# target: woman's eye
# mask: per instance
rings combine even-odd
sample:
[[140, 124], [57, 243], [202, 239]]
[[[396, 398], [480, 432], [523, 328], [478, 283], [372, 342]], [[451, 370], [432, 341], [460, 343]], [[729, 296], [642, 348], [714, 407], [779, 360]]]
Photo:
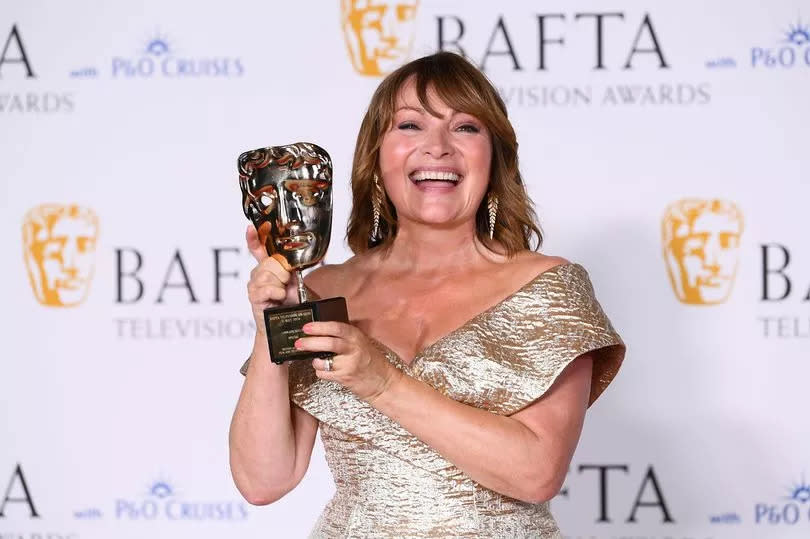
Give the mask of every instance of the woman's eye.
[[403, 122], [398, 125], [398, 129], [405, 130], [414, 130], [418, 129], [418, 126], [413, 122]]
[[476, 133], [480, 132], [480, 130], [476, 125], [472, 124], [464, 124], [458, 127], [459, 132], [460, 131], [472, 133]]

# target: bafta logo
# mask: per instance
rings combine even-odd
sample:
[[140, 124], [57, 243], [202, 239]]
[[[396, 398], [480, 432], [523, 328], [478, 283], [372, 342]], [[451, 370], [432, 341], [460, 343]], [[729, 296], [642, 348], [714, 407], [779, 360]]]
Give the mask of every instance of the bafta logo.
[[418, 0], [381, 1], [377, 0], [341, 0], [341, 25], [353, 66], [358, 73], [369, 76], [382, 76], [396, 69], [408, 56], [412, 42]]
[[726, 302], [731, 292], [737, 271], [740, 240], [743, 229], [743, 215], [735, 204], [722, 200], [684, 199], [672, 204], [666, 209], [662, 225], [663, 250], [669, 276], [674, 291], [681, 302], [693, 305], [710, 305]]
[[91, 210], [72, 205], [45, 204], [33, 208], [26, 214], [23, 224], [23, 239], [24, 259], [33, 291], [38, 301], [43, 305], [55, 307], [75, 306], [83, 302], [88, 293], [94, 267], [94, 257], [98, 231], [98, 219]]

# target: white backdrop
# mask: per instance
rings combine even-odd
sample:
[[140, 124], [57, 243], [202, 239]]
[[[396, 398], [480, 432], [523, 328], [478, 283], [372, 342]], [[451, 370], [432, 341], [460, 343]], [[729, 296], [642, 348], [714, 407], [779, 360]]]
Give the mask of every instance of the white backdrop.
[[[304, 537], [334, 490], [319, 444], [303, 484], [271, 507], [251, 507], [240, 498], [228, 474], [227, 429], [242, 380], [237, 370], [251, 346], [250, 310], [243, 290], [252, 262], [242, 242], [245, 225], [235, 169], [237, 155], [247, 149], [308, 139], [328, 149], [335, 163], [335, 230], [327, 262], [340, 262], [350, 255], [342, 239], [349, 207], [348, 178], [354, 142], [363, 112], [379, 78], [355, 70], [341, 24], [341, 2], [125, 2], [14, 1], [0, 6], [0, 175], [2, 182], [3, 349], [0, 378], [4, 407], [0, 453], [0, 538]], [[519, 137], [521, 166], [546, 234], [545, 252], [578, 261], [589, 269], [601, 302], [628, 344], [629, 354], [617, 380], [591, 409], [564, 490], [551, 506], [568, 538], [810, 538], [810, 431], [805, 410], [810, 361], [810, 248], [808, 241], [810, 78], [810, 5], [800, 0], [642, 2], [637, 0], [470, 3], [456, 0], [418, 3], [413, 20], [392, 2], [373, 2], [403, 16], [379, 27], [413, 43], [408, 58], [436, 51], [441, 26], [447, 50], [463, 48], [503, 92]], [[670, 284], [660, 231], [667, 206], [687, 198], [728, 201], [738, 208], [744, 223], [741, 234], [692, 251], [692, 260], [720, 253], [734, 274], [728, 297], [713, 306], [683, 303]], [[39, 258], [23, 234], [29, 213], [46, 203], [65, 207], [60, 223], [75, 230]], [[37, 273], [37, 259], [67, 292], [40, 300], [29, 276]], [[692, 241], [721, 238], [722, 227], [708, 215], [708, 232]]]

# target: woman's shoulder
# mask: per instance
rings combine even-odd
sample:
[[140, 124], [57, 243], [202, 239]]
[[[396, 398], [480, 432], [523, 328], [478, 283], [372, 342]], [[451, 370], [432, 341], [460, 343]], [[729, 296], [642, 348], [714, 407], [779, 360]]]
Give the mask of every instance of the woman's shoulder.
[[518, 253], [512, 263], [520, 274], [525, 275], [528, 279], [538, 277], [543, 274], [566, 266], [574, 266], [569, 260], [560, 256], [548, 255], [529, 250]]
[[[509, 275], [513, 288], [528, 291], [543, 291], [542, 297], [553, 297], [560, 301], [586, 300], [590, 301], [595, 295], [589, 272], [580, 264], [563, 257], [530, 252], [520, 252], [513, 260], [512, 264], [505, 266], [503, 275]], [[547, 294], [552, 291], [556, 293]]]
[[318, 267], [307, 274], [305, 278], [305, 283], [309, 289], [316, 293], [320, 297], [330, 297], [338, 295], [346, 295], [348, 289], [358, 286], [369, 272], [371, 264], [370, 254], [364, 253], [352, 257], [342, 263], [336, 264], [325, 264]]

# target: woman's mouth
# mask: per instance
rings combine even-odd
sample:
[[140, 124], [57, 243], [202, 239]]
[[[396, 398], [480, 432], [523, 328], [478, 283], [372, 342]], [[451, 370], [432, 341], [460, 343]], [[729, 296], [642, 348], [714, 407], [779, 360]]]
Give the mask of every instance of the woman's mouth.
[[448, 190], [453, 188], [462, 180], [462, 176], [456, 172], [449, 171], [416, 170], [409, 175], [410, 180], [421, 190]]

